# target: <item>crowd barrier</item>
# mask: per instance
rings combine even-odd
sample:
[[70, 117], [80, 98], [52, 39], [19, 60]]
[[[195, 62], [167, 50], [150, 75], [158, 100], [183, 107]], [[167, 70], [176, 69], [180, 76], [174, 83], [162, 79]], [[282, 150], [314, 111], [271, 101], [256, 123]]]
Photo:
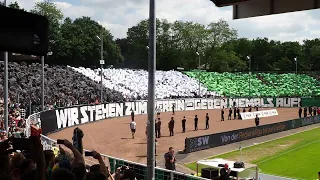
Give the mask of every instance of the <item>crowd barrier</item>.
[[[27, 129], [30, 129], [30, 125], [36, 125], [41, 126], [43, 134], [51, 133], [72, 126], [97, 121], [108, 118], [130, 115], [133, 110], [137, 114], [147, 114], [147, 100], [142, 100], [133, 102], [114, 103], [95, 105], [87, 105], [62, 108], [40, 112], [30, 115], [27, 120]], [[178, 111], [200, 110], [209, 109], [215, 109], [228, 108], [233, 106], [242, 107], [255, 106], [272, 108], [273, 107], [298, 107], [301, 102], [301, 98], [253, 98], [249, 99], [245, 98], [188, 98], [184, 99], [156, 100], [156, 110], [159, 112], [165, 112], [170, 111], [173, 104], [175, 105], [175, 110]], [[134, 169], [140, 177], [139, 179], [146, 179], [146, 175], [147, 169], [146, 165], [141, 164], [105, 155], [102, 156], [109, 160], [112, 171], [123, 165], [127, 165]], [[160, 168], [156, 168], [156, 180], [170, 179], [181, 180], [199, 180], [203, 178], [193, 176]], [[56, 146], [56, 141], [42, 135], [42, 143], [45, 149], [51, 149]], [[26, 135], [30, 135], [29, 130]]]
[[[124, 165], [128, 166], [132, 169], [137, 173], [137, 180], [146, 180], [147, 178], [147, 167], [146, 165], [118, 158], [117, 158], [103, 154], [101, 154], [105, 162], [109, 162], [110, 164], [110, 169], [113, 173], [119, 167], [123, 166]], [[191, 174], [185, 174], [180, 172], [167, 170], [162, 168], [157, 167], [155, 171], [155, 180], [207, 180], [207, 179], [190, 175]], [[44, 150], [52, 150], [53, 148], [57, 148], [57, 145], [56, 140], [50, 139], [49, 137], [42, 135], [41, 140]], [[38, 122], [41, 113], [35, 113], [37, 114], [33, 114], [28, 118], [28, 122]]]
[[189, 138], [185, 139], [185, 148], [186, 153], [189, 153], [216, 147], [241, 141], [258, 137], [289, 130], [294, 129], [301, 127], [310, 125], [320, 123], [320, 116], [320, 115], [303, 118], [295, 119], [277, 123], [264, 125], [256, 127], [252, 127], [248, 128], [225, 132], [207, 135]]

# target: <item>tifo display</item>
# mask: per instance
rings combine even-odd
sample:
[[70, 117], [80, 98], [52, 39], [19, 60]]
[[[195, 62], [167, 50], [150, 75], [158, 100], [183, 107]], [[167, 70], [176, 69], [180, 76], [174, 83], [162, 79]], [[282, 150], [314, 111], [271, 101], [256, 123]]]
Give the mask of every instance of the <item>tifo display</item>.
[[[102, 120], [108, 118], [124, 116], [130, 115], [132, 111], [136, 114], [147, 114], [147, 101], [143, 101], [141, 101], [118, 103], [114, 103], [95, 105], [88, 105], [76, 107], [62, 108], [61, 109], [45, 111], [40, 113], [40, 118], [42, 129], [44, 134], [50, 133], [62, 128], [70, 127], [74, 125], [82, 124], [94, 121]], [[268, 108], [277, 107], [298, 107], [302, 98], [256, 98], [252, 99], [240, 98], [231, 99], [209, 98], [205, 99], [201, 98], [195, 99], [184, 99], [156, 100], [156, 111], [161, 112], [166, 112], [171, 111], [172, 106], [175, 105], [175, 110], [178, 111], [201, 110], [208, 109], [217, 109], [233, 107], [233, 106], [240, 107], [255, 107], [255, 106]]]
[[301, 97], [320, 96], [320, 90], [318, 81], [314, 78], [305, 74], [282, 74], [260, 73], [253, 74], [249, 75], [248, 73], [230, 73], [226, 72], [222, 73], [212, 72], [200, 72], [193, 71], [189, 72], [184, 72], [189, 76], [199, 80], [206, 85], [209, 91], [214, 91], [221, 95], [224, 95], [230, 97], [285, 97], [289, 96], [292, 97]]

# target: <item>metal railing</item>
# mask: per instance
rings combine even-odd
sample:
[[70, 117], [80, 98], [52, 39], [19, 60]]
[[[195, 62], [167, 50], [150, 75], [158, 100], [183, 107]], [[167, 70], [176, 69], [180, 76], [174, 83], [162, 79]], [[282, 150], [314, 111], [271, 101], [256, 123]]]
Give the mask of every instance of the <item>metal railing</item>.
[[[113, 173], [119, 167], [120, 167], [124, 165], [128, 166], [133, 170], [136, 172], [137, 178], [139, 180], [146, 180], [147, 176], [147, 167], [146, 165], [114, 157], [103, 154], [101, 154], [104, 159], [105, 162], [107, 159], [110, 164], [110, 169]], [[194, 176], [187, 174], [175, 171], [172, 171], [165, 169], [157, 167], [155, 171], [155, 180], [207, 180], [207, 179], [199, 177]], [[36, 113], [29, 116], [26, 122], [27, 128], [29, 130], [26, 135], [30, 136], [30, 125], [36, 125], [41, 126], [40, 115], [41, 112], [37, 113]], [[41, 140], [43, 147], [44, 150], [52, 150], [54, 147], [58, 149], [56, 140], [54, 140], [44, 135], [41, 135]], [[86, 162], [91, 160], [87, 159], [86, 158]], [[87, 151], [89, 150], [85, 150], [83, 151]]]
[[[110, 164], [110, 169], [113, 173], [119, 167], [124, 166], [122, 165], [128, 166], [133, 170], [136, 172], [137, 178], [139, 180], [145, 180], [147, 176], [146, 177], [147, 170], [147, 166], [144, 164], [134, 162], [118, 158], [103, 154], [100, 155], [104, 158], [104, 161], [108, 160], [107, 162], [111, 163]], [[207, 179], [199, 177], [194, 176], [187, 174], [175, 171], [171, 171], [166, 169], [160, 168], [157, 167], [155, 173], [155, 180], [207, 180]], [[43, 135], [41, 135], [41, 139], [44, 150], [50, 150], [54, 147], [56, 147], [56, 141], [50, 138]], [[86, 161], [90, 161], [92, 160], [86, 159]], [[83, 151], [87, 151], [89, 150], [85, 150]]]

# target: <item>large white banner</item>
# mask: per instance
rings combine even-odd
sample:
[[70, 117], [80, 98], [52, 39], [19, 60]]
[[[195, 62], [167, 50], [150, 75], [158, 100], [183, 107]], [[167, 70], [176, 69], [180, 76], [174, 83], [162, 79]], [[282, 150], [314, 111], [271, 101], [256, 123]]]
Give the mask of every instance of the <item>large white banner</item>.
[[[86, 105], [78, 107], [70, 107], [53, 110], [54, 115], [50, 115], [50, 112], [44, 112], [41, 114], [48, 113], [44, 116], [55, 116], [58, 129], [94, 121], [97, 121], [108, 118], [126, 116], [130, 115], [132, 111], [137, 115], [147, 113], [147, 100], [139, 100], [139, 101], [119, 103], [114, 103], [94, 105]], [[243, 98], [235, 99], [207, 98], [187, 98], [185, 99], [174, 99], [156, 100], [155, 105], [155, 110], [158, 112], [167, 112], [172, 111], [172, 106], [175, 105], [175, 111], [205, 110], [219, 109], [233, 107], [238, 107], [240, 108], [252, 106], [253, 107], [257, 106], [262, 108], [291, 107], [299, 107], [300, 98], [259, 98], [247, 99]], [[258, 112], [259, 117], [265, 117], [278, 115], [276, 110], [268, 110], [266, 111], [261, 111], [243, 114], [243, 119], [254, 119]]]
[[242, 120], [255, 119], [255, 118], [257, 114], [259, 118], [266, 117], [277, 116], [278, 114], [277, 110], [276, 109], [272, 109], [270, 110], [265, 110], [252, 112], [248, 112], [240, 113], [240, 114], [242, 118]]

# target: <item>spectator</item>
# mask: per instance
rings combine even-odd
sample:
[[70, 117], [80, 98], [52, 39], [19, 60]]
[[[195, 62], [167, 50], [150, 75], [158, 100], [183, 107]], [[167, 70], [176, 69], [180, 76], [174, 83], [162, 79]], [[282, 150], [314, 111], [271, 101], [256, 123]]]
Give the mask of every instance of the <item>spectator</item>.
[[[45, 71], [45, 80], [46, 84], [45, 89], [45, 105], [47, 109], [56, 107], [61, 107], [70, 106], [78, 104], [89, 104], [99, 99], [100, 92], [101, 88], [100, 84], [67, 66], [53, 66], [45, 65], [44, 69]], [[9, 65], [9, 96], [11, 100], [15, 100], [21, 102], [26, 102], [25, 107], [29, 107], [29, 101], [34, 106], [41, 106], [41, 101], [40, 97], [41, 91], [41, 64], [37, 63], [28, 64], [23, 62], [22, 63], [10, 62]], [[123, 102], [123, 95], [115, 90], [104, 87], [103, 90], [103, 99], [98, 101], [105, 102]], [[4, 67], [3, 61], [0, 64], [0, 73], [3, 73]], [[4, 91], [0, 91], [1, 95]], [[1, 77], [0, 81], [3, 82]]]
[[169, 151], [167, 153], [166, 152], [164, 156], [165, 160], [165, 165], [166, 169], [175, 171], [176, 169], [175, 165], [176, 159], [174, 153], [174, 149], [173, 147], [169, 147]]
[[61, 147], [56, 159], [52, 150], [42, 150], [43, 148], [39, 137], [31, 136], [28, 141], [30, 146], [27, 154], [23, 156], [24, 152], [20, 153], [14, 152], [12, 157], [9, 156], [12, 151], [10, 148], [9, 144], [11, 140], [7, 140], [0, 143], [0, 176], [1, 180], [9, 180], [14, 179], [29, 180], [31, 179], [44, 180], [105, 180], [109, 179], [113, 180], [115, 176], [119, 179], [135, 179], [135, 172], [127, 168], [120, 168], [112, 175], [99, 153], [94, 150], [92, 154], [94, 159], [98, 160], [99, 164], [90, 167], [90, 172], [86, 173], [86, 166], [83, 157], [77, 149], [68, 140], [64, 140], [63, 146], [67, 148], [72, 152], [73, 156]]
[[9, 128], [6, 130], [4, 126], [4, 113], [3, 108], [4, 104], [3, 103], [3, 99], [1, 99], [0, 102], [0, 142], [6, 140], [7, 138], [7, 131], [10, 138], [12, 135], [13, 137], [20, 138], [25, 137], [26, 133], [26, 124], [24, 118], [25, 118], [25, 114], [24, 109], [20, 108], [21, 105], [17, 103], [13, 103], [13, 101], [9, 101], [8, 108], [9, 106], [8, 122]]

